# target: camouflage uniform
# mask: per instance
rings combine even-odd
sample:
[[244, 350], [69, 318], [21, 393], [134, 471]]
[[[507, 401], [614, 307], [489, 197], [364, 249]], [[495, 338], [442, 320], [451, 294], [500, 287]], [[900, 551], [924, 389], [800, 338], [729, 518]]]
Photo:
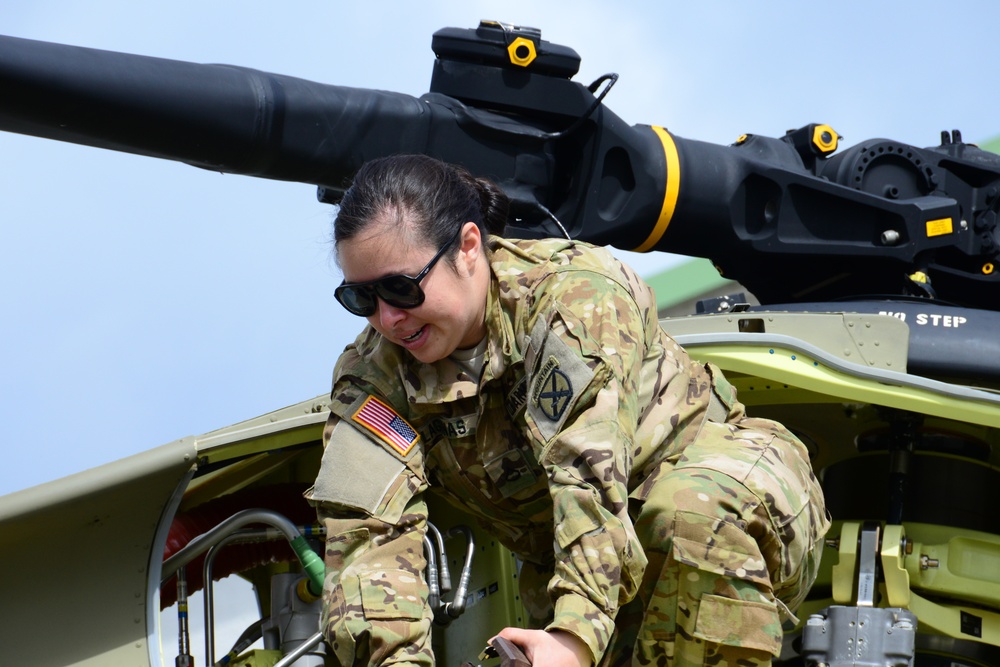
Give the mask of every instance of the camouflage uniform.
[[568, 240], [514, 241], [493, 238], [492, 277], [487, 307], [488, 345], [479, 382], [451, 359], [423, 365], [368, 327], [337, 363], [322, 468], [309, 494], [328, 530], [324, 629], [338, 659], [345, 665], [432, 665], [423, 540], [427, 518], [423, 493], [428, 487], [464, 507], [525, 562], [520, 579], [523, 602], [540, 627], [568, 630], [585, 642], [597, 664], [767, 665], [780, 648], [781, 622], [800, 601], [816, 574], [819, 542], [828, 526], [822, 498], [802, 444], [776, 423], [748, 418], [718, 369], [697, 364], [659, 327], [653, 291], [605, 250]]

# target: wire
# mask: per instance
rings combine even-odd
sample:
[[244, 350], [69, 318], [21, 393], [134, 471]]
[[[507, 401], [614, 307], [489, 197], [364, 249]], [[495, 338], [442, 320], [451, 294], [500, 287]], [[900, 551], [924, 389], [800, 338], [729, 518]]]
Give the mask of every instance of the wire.
[[559, 228], [567, 240], [572, 240], [572, 238], [561, 222], [549, 209], [539, 202], [534, 204], [551, 219]]
[[595, 92], [602, 82], [608, 81], [608, 84], [583, 115], [567, 128], [558, 132], [548, 133], [542, 134], [543, 138], [548, 140], [561, 138], [570, 134], [578, 129], [593, 114], [619, 78], [618, 73], [609, 73], [603, 75], [590, 84], [587, 88], [591, 93]]

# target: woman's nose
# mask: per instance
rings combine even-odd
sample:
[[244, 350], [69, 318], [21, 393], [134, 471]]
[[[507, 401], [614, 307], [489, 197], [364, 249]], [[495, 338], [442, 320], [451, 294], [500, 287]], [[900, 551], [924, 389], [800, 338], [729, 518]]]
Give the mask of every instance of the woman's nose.
[[406, 316], [405, 310], [391, 305], [387, 303], [380, 298], [377, 299], [377, 316], [381, 325], [387, 329], [392, 327]]

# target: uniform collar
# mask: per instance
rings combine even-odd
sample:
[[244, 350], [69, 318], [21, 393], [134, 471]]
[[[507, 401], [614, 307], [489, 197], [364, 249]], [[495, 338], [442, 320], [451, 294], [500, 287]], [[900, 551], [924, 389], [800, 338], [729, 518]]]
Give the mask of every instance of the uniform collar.
[[503, 307], [500, 296], [500, 285], [492, 270], [486, 306], [487, 344], [483, 367], [482, 378], [471, 378], [461, 371], [461, 367], [449, 358], [430, 364], [423, 364], [406, 355], [409, 367], [403, 375], [405, 391], [410, 402], [421, 404], [450, 402], [478, 394], [481, 385], [501, 377], [510, 365], [520, 362], [524, 355], [517, 344], [511, 316]]

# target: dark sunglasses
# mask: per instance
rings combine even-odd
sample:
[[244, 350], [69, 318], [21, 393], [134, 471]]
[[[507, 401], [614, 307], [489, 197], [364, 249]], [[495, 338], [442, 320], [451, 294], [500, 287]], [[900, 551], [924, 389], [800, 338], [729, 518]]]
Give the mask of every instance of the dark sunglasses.
[[463, 225], [459, 228], [451, 239], [442, 246], [424, 268], [415, 276], [396, 274], [369, 281], [358, 283], [342, 283], [335, 291], [335, 297], [340, 304], [353, 314], [364, 317], [372, 316], [377, 311], [377, 298], [394, 307], [406, 309], [414, 308], [424, 303], [425, 295], [419, 284], [438, 261], [460, 236]]

